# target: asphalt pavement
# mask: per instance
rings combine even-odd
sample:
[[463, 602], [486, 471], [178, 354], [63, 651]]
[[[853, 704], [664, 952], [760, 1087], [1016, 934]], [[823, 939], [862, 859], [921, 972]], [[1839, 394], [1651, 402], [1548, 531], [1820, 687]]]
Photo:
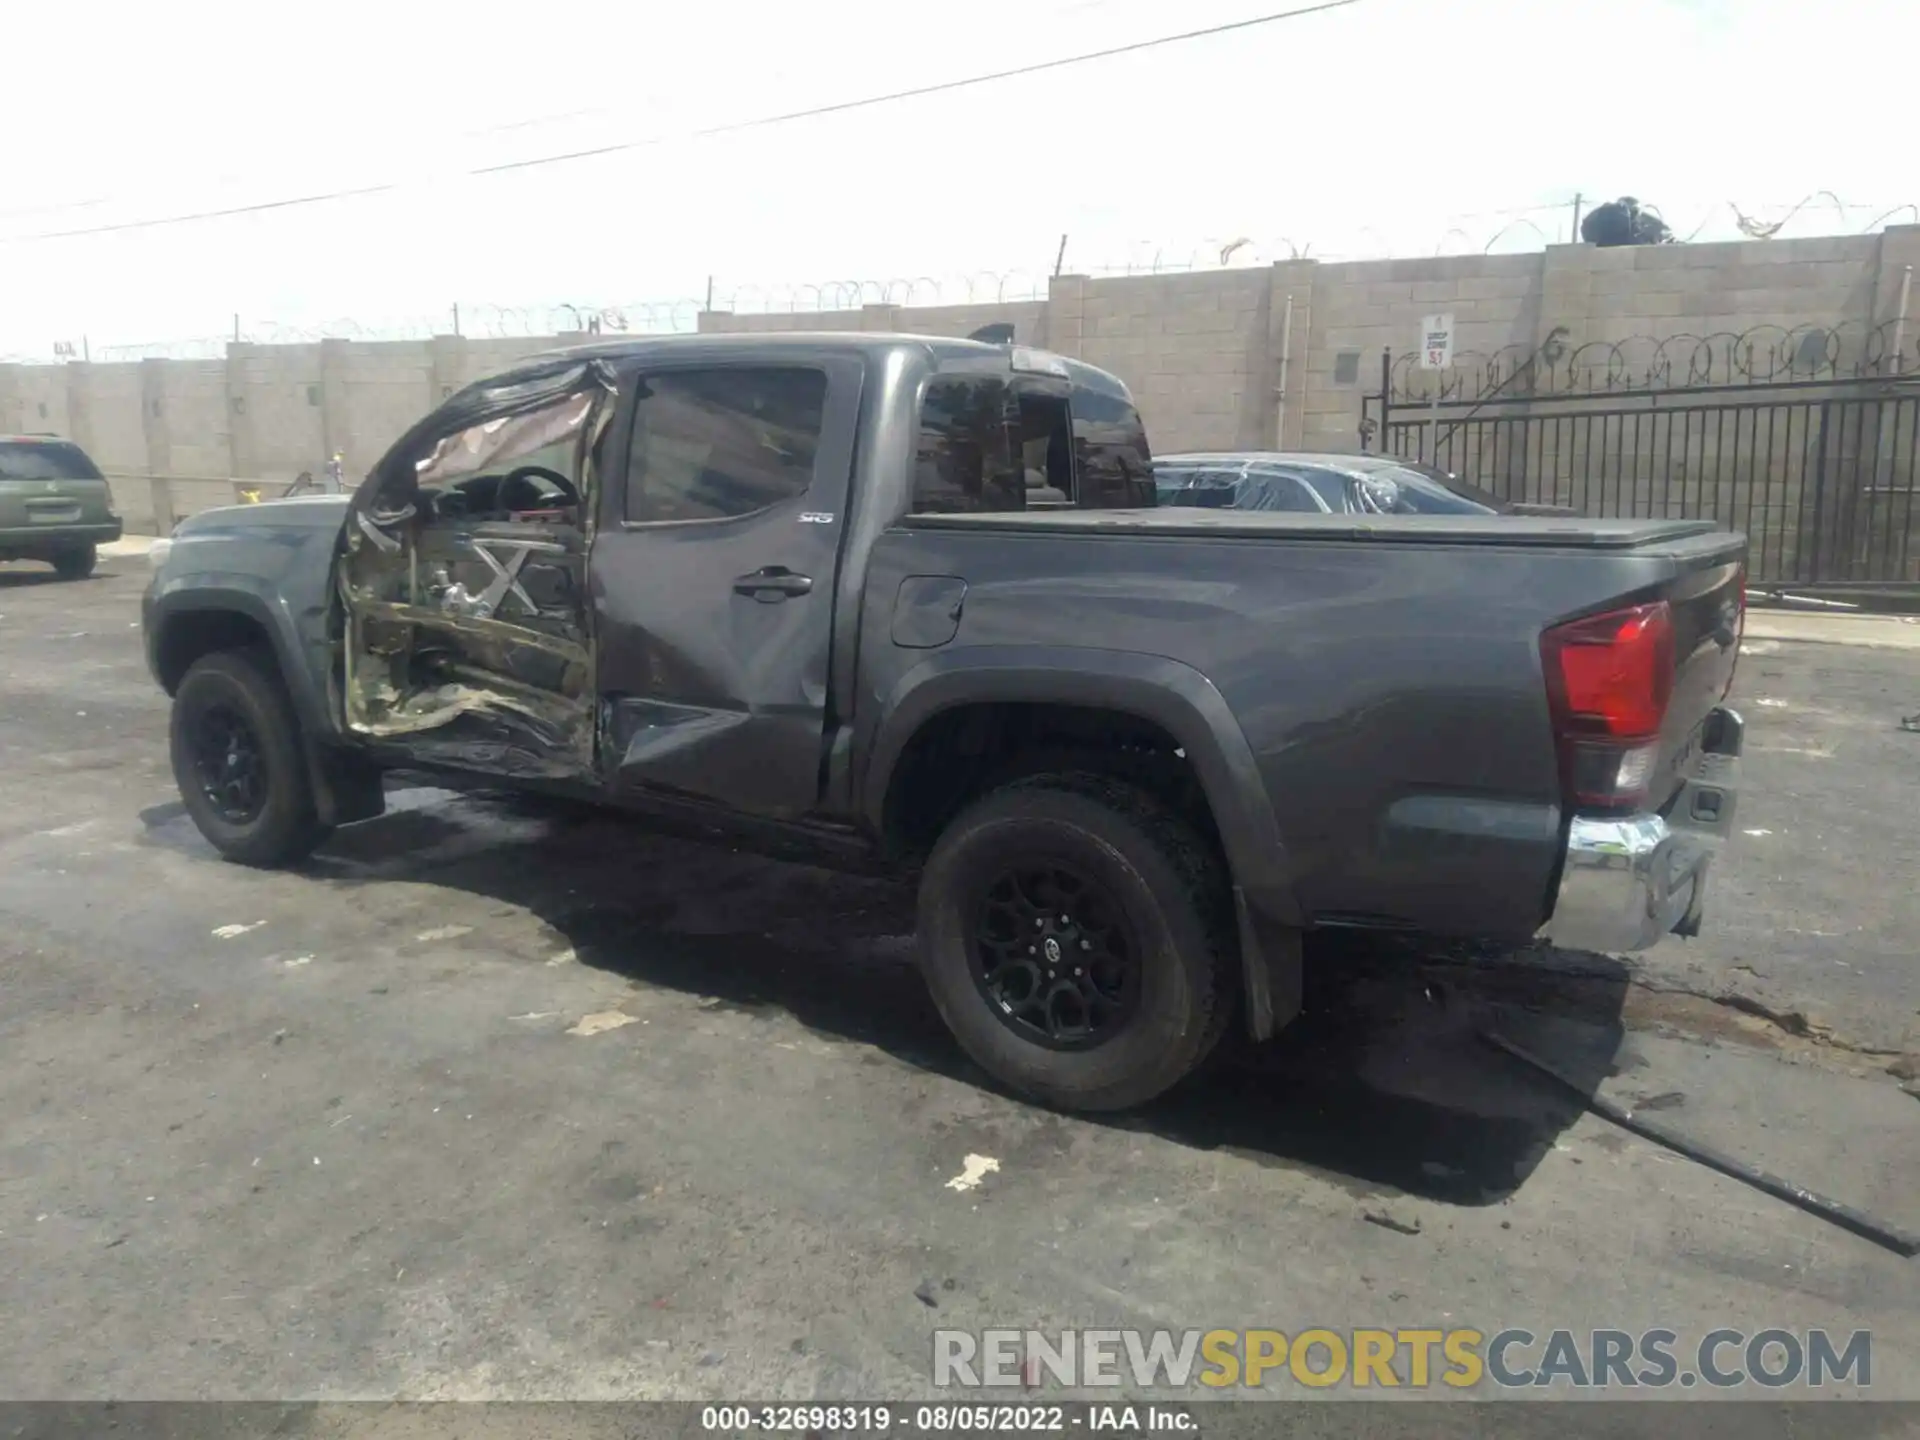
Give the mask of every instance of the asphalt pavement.
[[1920, 1105], [1899, 1087], [1920, 1016], [1912, 811], [1920, 738], [1897, 727], [1920, 703], [1920, 653], [1753, 638], [1737, 684], [1753, 724], [1740, 827], [1699, 942], [1668, 941], [1642, 960], [1352, 940], [1314, 944], [1307, 1016], [1272, 1046], [1236, 1055], [1140, 1116], [1063, 1118], [995, 1093], [948, 1040], [912, 966], [911, 900], [896, 888], [649, 835], [616, 818], [405, 785], [384, 818], [344, 832], [300, 872], [256, 873], [215, 859], [180, 811], [165, 759], [166, 703], [141, 666], [136, 608], [145, 562], [118, 555], [90, 582], [57, 585], [26, 564], [0, 568], [0, 1399], [926, 1397], [935, 1327], [1397, 1327], [1872, 1330], [1875, 1396], [1920, 1399], [1920, 1265], [1583, 1112], [1577, 1099], [1476, 1038], [1488, 1025], [1551, 1057], [1581, 1085], [1910, 1230], [1920, 1230]]

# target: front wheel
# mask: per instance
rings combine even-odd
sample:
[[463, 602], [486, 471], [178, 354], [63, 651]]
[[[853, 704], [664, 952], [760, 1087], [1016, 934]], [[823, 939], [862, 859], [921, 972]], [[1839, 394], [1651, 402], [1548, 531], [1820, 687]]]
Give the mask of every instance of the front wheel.
[[93, 573], [97, 563], [97, 547], [90, 544], [58, 550], [53, 556], [52, 563], [58, 577], [67, 581], [75, 581], [87, 578]]
[[1035, 776], [995, 791], [968, 807], [942, 834], [922, 874], [918, 910], [923, 966], [934, 1000], [961, 1046], [1001, 1083], [1055, 1108], [1086, 1111], [1118, 1110], [1144, 1103], [1172, 1087], [1205, 1059], [1225, 1030], [1236, 991], [1230, 904], [1222, 865], [1193, 829], [1144, 792], [1097, 775]]
[[302, 752], [298, 722], [270, 658], [254, 651], [227, 651], [203, 656], [188, 669], [175, 694], [170, 729], [171, 762], [184, 806], [204, 837], [227, 859], [255, 866], [280, 866], [305, 857], [324, 836]]

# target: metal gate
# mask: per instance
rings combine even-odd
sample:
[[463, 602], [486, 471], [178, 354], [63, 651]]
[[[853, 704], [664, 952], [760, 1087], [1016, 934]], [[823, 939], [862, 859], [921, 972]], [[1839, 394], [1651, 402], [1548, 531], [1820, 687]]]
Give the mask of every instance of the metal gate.
[[1901, 351], [1905, 326], [1894, 322], [1855, 338], [1839, 326], [1587, 345], [1569, 352], [1555, 336], [1532, 353], [1458, 357], [1452, 372], [1419, 372], [1414, 355], [1383, 355], [1380, 391], [1363, 405], [1362, 444], [1436, 465], [1509, 500], [1564, 505], [1596, 517], [1710, 518], [1749, 535], [1753, 580], [1802, 586], [1910, 585], [1920, 581], [1920, 536], [1915, 535], [1920, 484], [1920, 372]]

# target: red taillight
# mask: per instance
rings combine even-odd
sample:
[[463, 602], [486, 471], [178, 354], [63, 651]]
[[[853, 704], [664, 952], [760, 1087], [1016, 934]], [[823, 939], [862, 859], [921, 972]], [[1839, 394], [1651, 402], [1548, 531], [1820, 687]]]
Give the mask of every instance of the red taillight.
[[1673, 675], [1673, 633], [1669, 606], [1663, 601], [1575, 621], [1545, 632], [1543, 643], [1550, 687], [1557, 688], [1562, 718], [1579, 732], [1623, 739], [1642, 739], [1657, 736], [1671, 695]]
[[1643, 799], [1658, 757], [1658, 739], [1672, 691], [1674, 675], [1674, 640], [1670, 607], [1662, 601], [1589, 617], [1549, 629], [1541, 638], [1542, 659], [1566, 786], [1574, 803], [1614, 807]]

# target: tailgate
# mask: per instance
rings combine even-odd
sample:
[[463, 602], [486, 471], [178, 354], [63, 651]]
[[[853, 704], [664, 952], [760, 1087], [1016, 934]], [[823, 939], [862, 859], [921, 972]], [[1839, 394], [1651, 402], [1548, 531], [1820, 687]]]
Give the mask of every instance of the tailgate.
[[1743, 622], [1747, 545], [1744, 536], [1723, 534], [1710, 537], [1712, 544], [1688, 544], [1673, 556], [1683, 572], [1666, 585], [1663, 595], [1670, 607], [1673, 630], [1673, 686], [1661, 734], [1661, 757], [1649, 798], [1657, 807], [1664, 804], [1678, 788], [1700, 742], [1702, 726], [1730, 689], [1736, 665]]
[[109, 485], [102, 480], [14, 480], [0, 477], [0, 528], [15, 528], [104, 523], [112, 519]]

